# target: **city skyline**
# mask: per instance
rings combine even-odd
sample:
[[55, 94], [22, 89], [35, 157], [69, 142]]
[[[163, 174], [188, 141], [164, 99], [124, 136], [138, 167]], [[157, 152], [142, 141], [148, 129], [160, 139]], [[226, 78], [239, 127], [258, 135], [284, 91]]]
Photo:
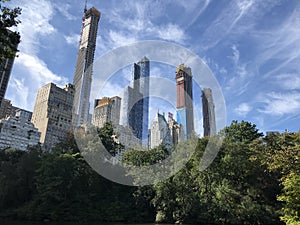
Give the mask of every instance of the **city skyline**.
[[[234, 119], [247, 120], [256, 124], [261, 131], [276, 130], [283, 132], [286, 128], [292, 131], [299, 131], [297, 123], [299, 119], [300, 105], [299, 87], [300, 87], [299, 67], [296, 61], [300, 59], [298, 54], [300, 34], [298, 22], [300, 7], [299, 2], [293, 1], [283, 5], [280, 1], [261, 2], [253, 0], [251, 1], [230, 1], [225, 4], [214, 1], [196, 1], [184, 6], [180, 1], [167, 1], [159, 5], [146, 1], [142, 4], [134, 1], [119, 4], [115, 1], [107, 2], [90, 1], [87, 7], [94, 6], [102, 12], [101, 31], [98, 35], [96, 58], [113, 48], [139, 40], [156, 39], [170, 41], [183, 45], [196, 53], [208, 64], [221, 86], [225, 97], [227, 109], [227, 125]], [[22, 22], [19, 28], [22, 37], [22, 41], [19, 46], [20, 52], [13, 69], [6, 96], [15, 105], [28, 110], [32, 110], [37, 89], [50, 81], [62, 86], [71, 81], [74, 72], [82, 12], [84, 1], [68, 1], [64, 3], [57, 1], [38, 1], [33, 0], [26, 4], [16, 3], [21, 5], [23, 10], [20, 18]], [[162, 70], [160, 65], [154, 64], [150, 69], [156, 76], [168, 74], [171, 80], [175, 78], [173, 68], [168, 71]], [[119, 90], [126, 85], [116, 82], [107, 83], [117, 93], [110, 93], [106, 96], [117, 95]], [[31, 12], [35, 12], [40, 21], [32, 27], [29, 22], [33, 21]], [[126, 68], [121, 72], [123, 81], [129, 82]], [[169, 8], [166, 20], [162, 20], [162, 15]], [[182, 16], [179, 20], [175, 15], [181, 9]], [[156, 111], [155, 107], [151, 107], [149, 115]], [[201, 98], [197, 99], [200, 109], [201, 107]]]

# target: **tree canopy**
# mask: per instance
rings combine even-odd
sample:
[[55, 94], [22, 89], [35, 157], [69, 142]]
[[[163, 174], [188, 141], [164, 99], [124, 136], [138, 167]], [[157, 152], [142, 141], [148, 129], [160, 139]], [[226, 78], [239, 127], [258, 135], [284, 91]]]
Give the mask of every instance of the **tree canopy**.
[[17, 7], [16, 7], [12, 9], [6, 6], [4, 6], [4, 3], [10, 1], [8, 0], [0, 0], [0, 65], [1, 65], [3, 61], [9, 58], [13, 58], [16, 54], [18, 50], [17, 51], [17, 47], [20, 41], [20, 36], [19, 32], [15, 31], [12, 31], [11, 27], [12, 28], [16, 27], [20, 22], [21, 21], [17, 18], [21, 13], [21, 8]]

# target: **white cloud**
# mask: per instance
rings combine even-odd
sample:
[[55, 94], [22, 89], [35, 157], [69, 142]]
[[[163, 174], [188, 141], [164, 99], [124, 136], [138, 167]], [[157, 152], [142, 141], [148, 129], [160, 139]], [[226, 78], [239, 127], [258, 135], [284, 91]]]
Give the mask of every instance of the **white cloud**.
[[292, 73], [288, 73], [284, 74], [281, 74], [276, 76], [276, 78], [278, 85], [285, 89], [292, 90], [300, 90], [300, 74]]
[[239, 115], [240, 116], [241, 116], [245, 117], [252, 109], [252, 107], [247, 103], [241, 103], [239, 106], [234, 109], [235, 113]]
[[161, 39], [166, 40], [178, 42], [180, 43], [184, 41], [186, 38], [184, 30], [183, 30], [178, 26], [173, 24], [169, 24], [165, 27], [161, 27], [158, 29], [156, 31]]
[[69, 11], [71, 7], [72, 6], [68, 3], [60, 2], [53, 2], [53, 5], [55, 9], [61, 13], [61, 15], [62, 15], [68, 20], [76, 20], [77, 18], [76, 16], [72, 15]]
[[270, 92], [272, 93], [268, 93], [265, 95], [261, 95], [260, 98], [264, 105], [264, 109], [260, 110], [259, 111], [263, 113], [272, 115], [279, 116], [291, 114], [298, 113], [300, 112], [300, 92], [296, 92], [282, 93]]
[[80, 38], [80, 35], [78, 34], [73, 34], [71, 35], [64, 35], [64, 37], [67, 43], [74, 46], [78, 47]]
[[110, 38], [113, 43], [114, 47], [116, 47], [125, 45], [130, 44], [136, 42], [136, 41], [135, 37], [128, 35], [123, 34], [120, 32], [118, 32], [110, 30], [109, 35]]
[[20, 54], [24, 53], [31, 54], [37, 54], [39, 47], [40, 47], [39, 42], [39, 37], [52, 34], [52, 33], [56, 32], [55, 28], [49, 23], [53, 15], [53, 8], [51, 4], [47, 1], [43, 0], [34, 0], [28, 1], [22, 0], [15, 4], [22, 5], [22, 13], [20, 17], [21, 22], [17, 28], [21, 35], [21, 42], [19, 46]]
[[32, 80], [34, 86], [36, 87], [40, 87], [45, 84], [49, 82], [57, 82], [58, 85], [63, 85], [67, 80], [63, 77], [55, 74], [51, 71], [48, 68], [44, 61], [40, 60], [38, 57], [31, 55], [25, 54], [21, 54], [19, 58], [21, 58], [15, 63], [21, 65], [29, 72], [29, 73]]
[[[274, 27], [264, 30], [257, 30], [253, 32], [255, 37], [256, 37], [260, 53], [257, 56], [257, 62], [261, 67], [268, 63], [273, 65], [269, 66], [268, 70], [264, 76], [267, 77], [272, 76], [280, 70], [295, 70], [300, 72], [299, 63], [296, 61], [299, 60], [300, 54], [299, 50], [300, 46], [300, 7], [298, 4], [294, 10], [285, 18], [283, 18], [280, 24], [274, 28]], [[273, 63], [272, 60], [277, 60]]]
[[[22, 0], [14, 4], [22, 5], [22, 13], [20, 17], [21, 22], [17, 28], [21, 36], [21, 42], [19, 45], [19, 57], [16, 57], [11, 78], [12, 82], [9, 82], [9, 85], [6, 97], [12, 100], [12, 102], [16, 106], [30, 110], [33, 110], [33, 108], [37, 91], [41, 86], [49, 82], [55, 82], [59, 85], [63, 85], [64, 82], [68, 82], [66, 78], [60, 75], [55, 74], [49, 69], [47, 65], [39, 56], [44, 54], [40, 54], [42, 46], [41, 43], [41, 38], [48, 37], [57, 32], [50, 22], [53, 16], [53, 7], [50, 1], [42, 0], [34, 0], [28, 1]], [[23, 79], [25, 75], [26, 79]]]
[[12, 94], [13, 104], [21, 105], [23, 104], [27, 105], [28, 97], [29, 93], [29, 89], [27, 85], [25, 84], [25, 80], [24, 78], [19, 80], [20, 79], [14, 78], [10, 80], [10, 87], [14, 89], [14, 91]]

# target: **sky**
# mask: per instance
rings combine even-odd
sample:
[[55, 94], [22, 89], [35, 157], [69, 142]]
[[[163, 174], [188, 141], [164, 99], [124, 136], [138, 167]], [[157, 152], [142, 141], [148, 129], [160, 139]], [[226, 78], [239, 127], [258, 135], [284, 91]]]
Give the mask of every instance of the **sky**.
[[[101, 11], [95, 56], [95, 62], [114, 49], [124, 46], [129, 46], [137, 42], [151, 40], [162, 41], [184, 47], [198, 56], [210, 70], [217, 82], [223, 95], [226, 107], [226, 125], [230, 124], [232, 120], [245, 120], [255, 124], [262, 131], [299, 131], [300, 116], [300, 1], [296, 0], [162, 0], [112, 0], [108, 1], [88, 0], [88, 8], [93, 6]], [[84, 6], [84, 0], [11, 0], [9, 5], [22, 7], [21, 22], [17, 28], [21, 35], [20, 51], [15, 61], [5, 98], [12, 100], [13, 105], [33, 111], [37, 89], [50, 82], [62, 87], [67, 83], [72, 83], [74, 74]], [[132, 80], [132, 67], [128, 64], [112, 74], [109, 80], [102, 80], [106, 85], [104, 89], [98, 91], [98, 97], [118, 95]], [[160, 62], [151, 62], [151, 76], [167, 78], [173, 83], [175, 92], [175, 66]], [[174, 102], [166, 102], [161, 98], [153, 98], [150, 107], [150, 122], [159, 108], [159, 112], [175, 111]], [[196, 119], [198, 133], [202, 133], [201, 108], [201, 89], [205, 85], [200, 83], [200, 88], [195, 87], [194, 94], [195, 108], [200, 119]], [[101, 79], [101, 68], [95, 66], [94, 70], [95, 80]], [[161, 88], [161, 97], [171, 92]], [[220, 99], [214, 99], [217, 109]], [[192, 71], [196, 76], [198, 71]]]

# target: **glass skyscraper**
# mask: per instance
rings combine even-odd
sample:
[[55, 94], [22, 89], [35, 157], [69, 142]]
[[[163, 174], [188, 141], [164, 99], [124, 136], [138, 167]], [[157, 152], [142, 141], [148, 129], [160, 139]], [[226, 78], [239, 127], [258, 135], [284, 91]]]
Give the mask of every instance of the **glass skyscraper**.
[[147, 57], [143, 57], [137, 64], [139, 67], [139, 76], [140, 82], [139, 86], [140, 92], [143, 96], [143, 116], [142, 135], [142, 142], [143, 146], [147, 146], [148, 140], [148, 134], [149, 114], [149, 90], [150, 78], [149, 80], [150, 72], [150, 65], [149, 60]]

